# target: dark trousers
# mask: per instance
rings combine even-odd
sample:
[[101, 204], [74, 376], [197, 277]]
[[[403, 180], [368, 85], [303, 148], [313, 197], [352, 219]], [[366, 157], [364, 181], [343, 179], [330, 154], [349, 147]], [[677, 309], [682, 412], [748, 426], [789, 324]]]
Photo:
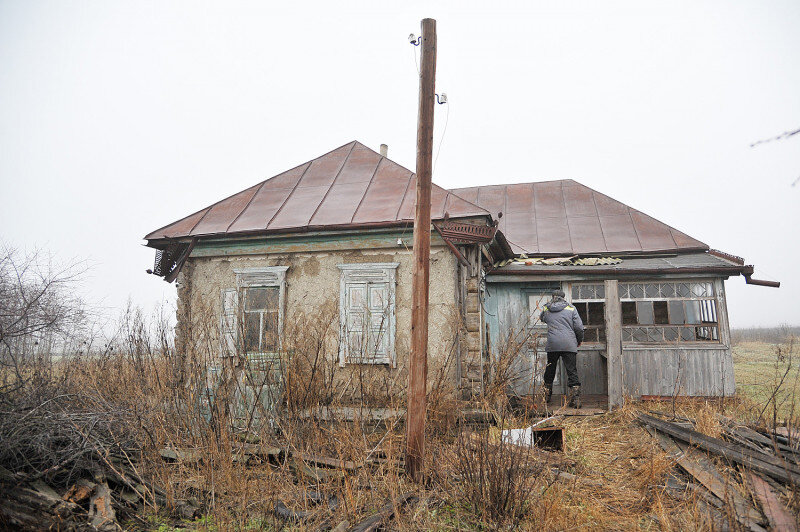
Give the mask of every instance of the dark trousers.
[[547, 353], [547, 364], [544, 375], [544, 382], [548, 387], [552, 386], [555, 376], [557, 365], [559, 358], [563, 358], [564, 365], [567, 372], [569, 387], [580, 386], [580, 382], [578, 376], [576, 363], [577, 353], [573, 352], [555, 351]]

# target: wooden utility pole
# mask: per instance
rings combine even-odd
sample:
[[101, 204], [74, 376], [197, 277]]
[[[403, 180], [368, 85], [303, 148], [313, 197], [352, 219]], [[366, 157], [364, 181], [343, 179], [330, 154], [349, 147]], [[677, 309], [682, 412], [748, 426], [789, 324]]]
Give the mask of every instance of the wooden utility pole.
[[420, 85], [419, 98], [416, 173], [416, 205], [413, 238], [413, 253], [414, 263], [412, 292], [412, 322], [407, 414], [406, 421], [406, 446], [405, 467], [408, 474], [417, 482], [421, 480], [424, 460], [426, 404], [426, 398], [430, 261], [432, 157], [435, 96], [436, 40], [436, 20], [427, 18], [422, 20]]

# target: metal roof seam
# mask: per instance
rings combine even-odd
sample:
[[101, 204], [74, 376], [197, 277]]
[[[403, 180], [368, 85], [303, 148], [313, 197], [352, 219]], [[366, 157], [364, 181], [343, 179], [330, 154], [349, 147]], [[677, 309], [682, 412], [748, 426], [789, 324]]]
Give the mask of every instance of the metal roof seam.
[[[655, 220], [664, 225], [670, 229], [678, 232], [686, 236], [692, 240], [694, 240], [703, 245], [704, 249], [708, 250], [709, 246], [703, 242], [696, 239], [670, 225], [661, 221], [657, 219]], [[602, 195], [606, 197], [615, 201], [618, 201], [588, 186], [575, 182], [575, 183], [585, 187], [590, 190], [594, 193]], [[623, 203], [630, 211], [634, 211], [646, 214], [639, 210], [629, 206]], [[673, 237], [672, 237], [674, 242], [674, 235]], [[677, 247], [677, 242], [675, 242], [675, 243]]]
[[380, 167], [387, 159], [385, 156], [381, 156], [375, 169], [366, 188], [358, 204], [351, 217], [350, 223], [354, 223], [353, 222], [367, 195], [369, 190], [372, 185]]
[[629, 218], [638, 242], [639, 244], [640, 249], [644, 250], [645, 248], [640, 237], [639, 232], [637, 229], [636, 224], [631, 213], [632, 209], [629, 208], [627, 214], [628, 218]]
[[566, 203], [566, 199], [564, 195], [564, 184], [562, 180], [559, 188], [561, 193], [562, 201], [565, 207], [564, 214], [564, 218], [566, 222], [567, 232], [570, 244], [570, 253], [575, 253], [575, 245], [572, 239], [572, 233], [569, 222], [569, 217], [567, 216]]
[[535, 230], [536, 246], [537, 252], [540, 248], [539, 243], [539, 237], [538, 218], [536, 212], [537, 193], [535, 185], [531, 186], [533, 198], [533, 210], [532, 221], [534, 225]]
[[228, 232], [233, 225], [241, 216], [247, 209], [261, 190], [265, 185], [268, 179], [262, 182], [256, 191], [251, 197], [241, 211], [231, 222], [226, 228], [225, 232]]
[[410, 172], [407, 181], [404, 193], [399, 203], [395, 216], [395, 220], [400, 220], [400, 213], [401, 209], [409, 190], [411, 182], [415, 176], [414, 172]]
[[358, 142], [354, 141], [347, 155], [343, 160], [332, 182], [331, 183], [315, 209], [312, 213], [309, 218], [308, 225], [311, 226], [313, 219], [328, 196], [336, 183], [336, 181], [339, 177], [347, 162], [352, 154], [355, 147]]
[[[313, 160], [308, 161], [305, 168], [290, 192], [273, 215], [266, 224], [265, 229], [266, 231], [270, 225], [281, 212], [298, 187], [316, 159]], [[330, 153], [336, 150], [332, 150]]]

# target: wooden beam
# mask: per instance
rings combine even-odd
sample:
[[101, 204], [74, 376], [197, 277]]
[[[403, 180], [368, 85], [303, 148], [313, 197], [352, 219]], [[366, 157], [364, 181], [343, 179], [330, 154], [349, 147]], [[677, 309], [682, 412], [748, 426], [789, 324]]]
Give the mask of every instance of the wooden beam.
[[638, 417], [640, 421], [674, 438], [688, 443], [696, 447], [721, 456], [730, 462], [737, 463], [757, 472], [765, 474], [781, 482], [800, 485], [800, 468], [793, 466], [788, 462], [773, 456], [769, 456], [753, 451], [746, 447], [731, 444], [717, 438], [710, 437], [691, 429], [686, 429], [676, 425], [645, 414], [640, 413]]
[[731, 502], [734, 506], [736, 519], [748, 529], [754, 532], [759, 532], [765, 529], [758, 524], [761, 519], [759, 512], [729, 484], [725, 480], [707, 456], [701, 455], [694, 457], [687, 456], [685, 447], [681, 447], [668, 436], [652, 430], [662, 448], [675, 459], [679, 466], [693, 477], [702, 485], [722, 501]]
[[608, 405], [609, 410], [623, 405], [623, 396], [622, 337], [622, 323], [621, 308], [618, 290], [618, 280], [606, 280], [604, 284], [606, 301], [605, 306], [606, 354], [607, 360], [608, 388]]
[[431, 220], [431, 189], [436, 56], [437, 50], [435, 19], [422, 19], [422, 41], [418, 122], [416, 171], [417, 180], [413, 248], [414, 264], [412, 290], [412, 320], [406, 437], [406, 472], [417, 482], [421, 481], [424, 459], [426, 402], [430, 254]]
[[797, 532], [798, 528], [795, 519], [792, 515], [781, 502], [778, 496], [766, 481], [752, 472], [748, 472], [748, 477], [755, 493], [768, 520], [771, 528], [776, 531]]

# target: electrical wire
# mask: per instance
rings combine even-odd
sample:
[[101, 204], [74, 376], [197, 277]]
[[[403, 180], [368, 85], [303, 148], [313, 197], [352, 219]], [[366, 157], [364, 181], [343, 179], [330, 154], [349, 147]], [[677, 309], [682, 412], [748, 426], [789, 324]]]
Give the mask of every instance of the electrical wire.
[[434, 162], [432, 170], [432, 177], [435, 173], [436, 167], [438, 160], [439, 155], [443, 142], [446, 133], [447, 127], [449, 120], [449, 110], [450, 106], [449, 101], [445, 103], [447, 109], [446, 114], [445, 124], [442, 133]]

